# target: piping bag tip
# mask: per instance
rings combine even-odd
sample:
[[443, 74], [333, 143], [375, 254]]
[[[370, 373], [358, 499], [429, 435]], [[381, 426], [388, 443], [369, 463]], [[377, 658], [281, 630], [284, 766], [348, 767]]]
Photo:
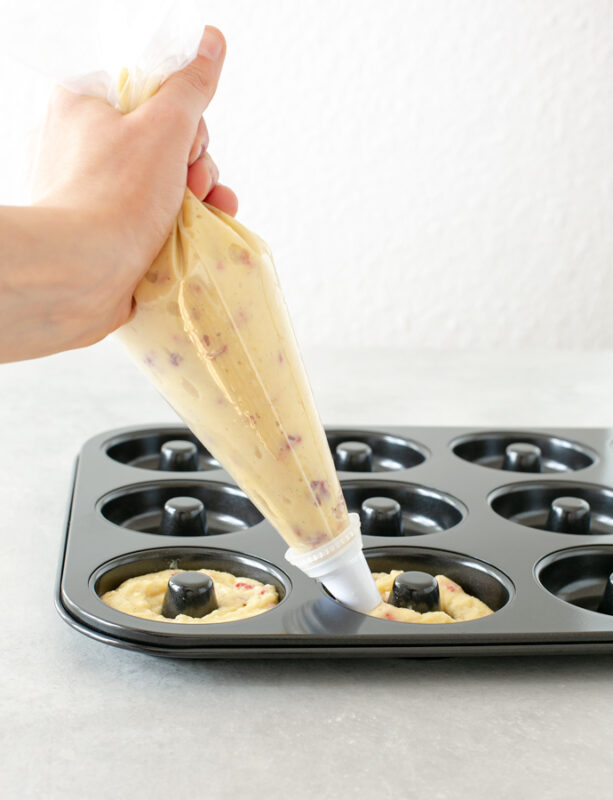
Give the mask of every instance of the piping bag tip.
[[381, 597], [375, 583], [362, 550], [360, 519], [358, 514], [352, 512], [349, 516], [350, 525], [340, 534], [317, 549], [304, 552], [291, 548], [286, 552], [285, 557], [288, 561], [309, 576], [318, 580], [339, 601], [351, 609], [363, 613], [370, 611], [381, 602]]

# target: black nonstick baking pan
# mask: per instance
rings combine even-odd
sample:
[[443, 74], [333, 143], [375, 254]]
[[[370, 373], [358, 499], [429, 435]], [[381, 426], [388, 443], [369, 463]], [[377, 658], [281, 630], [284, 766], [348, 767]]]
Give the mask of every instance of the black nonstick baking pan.
[[[365, 555], [373, 571], [413, 570], [446, 575], [493, 608], [494, 614], [474, 621], [427, 625], [376, 619], [347, 609], [284, 559], [285, 543], [216, 461], [183, 425], [160, 425], [108, 431], [87, 441], [78, 458], [58, 576], [56, 604], [63, 619], [81, 632], [104, 643], [161, 656], [185, 658], [396, 656], [447, 656], [613, 652], [613, 431], [604, 429], [482, 430], [459, 428], [359, 427], [326, 429], [349, 509], [363, 514]], [[216, 568], [276, 585], [281, 601], [272, 610], [241, 621], [200, 625], [145, 620], [113, 610], [99, 596], [129, 577], [175, 566], [183, 569]], [[173, 526], [161, 515], [164, 504], [176, 497], [197, 497], [206, 508], [206, 528]], [[366, 520], [361, 506], [373, 497], [392, 497], [401, 507], [393, 526]]]

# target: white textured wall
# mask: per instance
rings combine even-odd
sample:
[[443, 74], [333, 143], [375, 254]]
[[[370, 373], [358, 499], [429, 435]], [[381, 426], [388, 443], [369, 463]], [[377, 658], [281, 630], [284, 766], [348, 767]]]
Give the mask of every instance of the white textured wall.
[[[613, 344], [610, 308], [613, 285], [613, 2], [601, 0], [276, 0], [208, 0], [209, 21], [225, 30], [229, 55], [220, 90], [208, 116], [212, 151], [226, 180], [241, 196], [240, 218], [271, 243], [300, 339], [306, 344], [322, 343], [331, 337], [353, 344], [404, 344], [437, 347], [492, 346], [607, 347]], [[0, 202], [23, 200], [16, 150], [29, 115], [27, 105], [41, 89], [4, 54], [0, 58], [0, 92], [5, 109], [0, 118]]]

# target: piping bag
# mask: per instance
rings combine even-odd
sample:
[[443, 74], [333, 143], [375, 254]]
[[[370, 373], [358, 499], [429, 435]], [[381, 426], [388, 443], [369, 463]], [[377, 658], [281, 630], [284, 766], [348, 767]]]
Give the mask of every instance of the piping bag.
[[[135, 291], [136, 313], [117, 333], [136, 362], [209, 451], [231, 475], [288, 544], [287, 560], [321, 583], [340, 601], [354, 610], [368, 612], [382, 601], [362, 552], [359, 515], [348, 513], [327, 440], [321, 425], [269, 249], [261, 239], [231, 217], [200, 201], [188, 189], [170, 237]], [[120, 98], [137, 96], [127, 72], [120, 80]]]
[[[382, 601], [362, 552], [359, 515], [348, 512], [326, 438], [313, 398], [268, 246], [261, 239], [231, 217], [202, 203], [187, 189], [181, 209], [168, 240], [135, 291], [136, 312], [117, 334], [142, 370], [200, 440], [229, 473], [288, 544], [287, 560], [323, 585], [342, 603], [359, 612], [369, 611]], [[122, 69], [115, 81], [99, 73], [63, 85], [102, 97], [126, 114], [150, 97], [167, 77], [195, 57], [201, 28], [178, 4], [174, 4], [152, 40], [147, 43], [135, 68]]]

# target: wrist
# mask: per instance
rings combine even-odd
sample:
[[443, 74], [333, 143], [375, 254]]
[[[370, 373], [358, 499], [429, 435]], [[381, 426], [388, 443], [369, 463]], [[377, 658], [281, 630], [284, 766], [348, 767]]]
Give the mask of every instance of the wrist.
[[129, 312], [132, 286], [124, 286], [122, 263], [113, 248], [114, 238], [110, 219], [102, 215], [92, 215], [85, 209], [73, 209], [42, 205], [27, 208], [3, 208], [0, 214], [0, 242], [7, 243], [1, 249], [0, 278], [3, 285], [0, 295], [1, 343], [0, 360], [13, 360], [35, 357], [90, 344], [102, 338], [121, 323]]

